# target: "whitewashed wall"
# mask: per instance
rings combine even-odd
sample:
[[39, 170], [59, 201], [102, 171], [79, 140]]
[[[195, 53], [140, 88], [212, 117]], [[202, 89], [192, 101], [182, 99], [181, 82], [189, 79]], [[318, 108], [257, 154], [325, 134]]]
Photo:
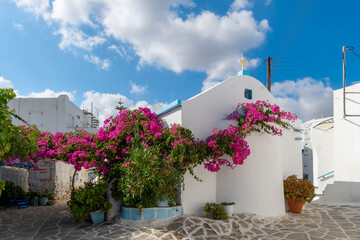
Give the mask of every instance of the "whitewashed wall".
[[[360, 163], [359, 159], [360, 153], [360, 117], [348, 117], [344, 118], [343, 113], [343, 102], [342, 89], [334, 91], [334, 167], [335, 173], [334, 184], [326, 186], [324, 201], [331, 202], [356, 202], [360, 201]], [[348, 94], [346, 97], [346, 106], [347, 114], [355, 114], [360, 115], [360, 94]], [[360, 83], [346, 88], [346, 91], [355, 92], [360, 92]]]
[[279, 142], [277, 138], [278, 137], [256, 133], [247, 138], [251, 150], [251, 154], [245, 161], [243, 165], [238, 166], [233, 170], [229, 168], [225, 167], [217, 174], [217, 202], [227, 201], [228, 202], [235, 202], [234, 212], [245, 212], [254, 213], [259, 215], [272, 216], [278, 216], [285, 213], [284, 196], [283, 190], [282, 163], [279, 151]]
[[[252, 153], [244, 165], [240, 166], [234, 171], [227, 169], [221, 170], [217, 175], [206, 171], [200, 165], [196, 170], [204, 181], [199, 183], [186, 175], [186, 187], [182, 196], [185, 213], [194, 214], [200, 214], [203, 204], [210, 201], [217, 202], [225, 200], [237, 202], [236, 212], [250, 212], [262, 215], [277, 216], [284, 214], [285, 210], [282, 179], [293, 173], [302, 176], [301, 149], [300, 141], [295, 141], [294, 137], [300, 135], [296, 133], [290, 133], [283, 138], [263, 135], [254, 135], [248, 138]], [[267, 100], [273, 104], [278, 104], [276, 100], [258, 80], [249, 76], [238, 76], [229, 79], [194, 97], [182, 102], [182, 126], [191, 129], [197, 138], [204, 139], [211, 134], [212, 129], [216, 126], [221, 127], [224, 118], [233, 111], [239, 102], [254, 102], [258, 100]], [[252, 90], [252, 100], [246, 99], [244, 95], [245, 88]], [[269, 203], [272, 204], [269, 210]]]
[[[37, 172], [33, 168], [29, 169], [29, 176], [28, 180], [29, 186], [29, 190], [40, 192], [52, 192], [54, 195], [54, 203], [60, 203], [65, 202], [69, 200], [71, 196], [71, 189], [73, 174], [75, 170], [73, 165], [62, 163], [64, 162], [49, 160], [40, 160], [38, 164], [39, 168], [45, 167], [49, 168], [50, 175], [48, 179], [42, 179], [37, 176]], [[84, 186], [84, 183], [88, 181], [88, 171], [83, 169], [75, 175], [75, 180], [74, 185], [75, 189], [79, 188]]]
[[[294, 174], [301, 178], [303, 177], [303, 172], [302, 151], [301, 153], [302, 146], [300, 138], [301, 136], [300, 132], [293, 131], [292, 129], [288, 131], [283, 131], [283, 135], [281, 137], [277, 137], [279, 142], [279, 149], [278, 147], [279, 156], [282, 160], [283, 175], [283, 179], [285, 179], [289, 176]], [[297, 129], [301, 129], [301, 122], [302, 121], [298, 120], [291, 124]]]
[[[8, 103], [9, 109], [15, 109], [15, 113], [31, 124], [36, 124], [41, 131], [48, 131], [52, 133], [59, 132], [57, 131], [64, 132], [74, 131], [75, 128], [84, 129], [90, 132], [97, 132], [97, 128], [90, 128], [90, 116], [85, 114], [81, 109], [72, 103], [66, 95], [62, 95], [56, 98], [15, 98]], [[18, 125], [25, 125], [20, 120], [13, 118], [13, 124]]]
[[326, 177], [319, 179], [317, 178], [334, 170], [334, 163], [333, 159], [334, 155], [333, 149], [334, 151], [334, 129], [330, 129], [327, 131], [323, 131], [312, 127], [309, 132], [310, 136], [311, 144], [313, 152], [313, 161], [314, 165], [313, 180], [314, 185], [317, 187], [316, 192], [322, 194], [327, 184], [332, 184], [334, 181], [334, 174], [327, 175]]
[[165, 125], [169, 127], [170, 127], [171, 124], [180, 124], [181, 126], [182, 122], [181, 116], [182, 112], [181, 107], [177, 107], [177, 108], [170, 111], [161, 115], [160, 119], [166, 123]]
[[0, 166], [0, 180], [5, 181], [8, 179], [16, 185], [20, 186], [21, 187], [23, 191], [27, 192], [29, 188], [28, 182], [28, 178], [29, 174], [27, 169], [14, 167], [4, 166]]

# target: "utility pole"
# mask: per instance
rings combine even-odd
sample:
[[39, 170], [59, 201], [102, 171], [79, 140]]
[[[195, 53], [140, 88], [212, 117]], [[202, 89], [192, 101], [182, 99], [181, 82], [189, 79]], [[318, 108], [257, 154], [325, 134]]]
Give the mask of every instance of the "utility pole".
[[269, 55], [266, 60], [267, 64], [267, 88], [269, 91], [270, 93], [271, 91], [271, 71], [272, 73], [271, 68], [272, 67], [271, 62], [272, 59]]
[[346, 84], [346, 69], [345, 52], [346, 48], [344, 45], [342, 48], [342, 54], [343, 76], [343, 116], [345, 120], [346, 116], [346, 102], [345, 104], [346, 99], [345, 92], [346, 94], [345, 90]]

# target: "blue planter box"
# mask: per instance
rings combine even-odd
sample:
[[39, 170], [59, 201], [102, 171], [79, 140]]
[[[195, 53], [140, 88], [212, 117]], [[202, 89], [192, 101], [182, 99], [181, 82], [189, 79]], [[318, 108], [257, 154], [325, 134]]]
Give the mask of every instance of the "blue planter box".
[[135, 221], [140, 221], [159, 220], [170, 219], [179, 215], [183, 214], [183, 208], [180, 204], [180, 206], [168, 207], [164, 207], [144, 208], [142, 209], [142, 213], [140, 214], [138, 209], [136, 208], [132, 208], [123, 206], [121, 209], [121, 215], [122, 219], [126, 220]]
[[91, 219], [94, 224], [103, 223], [105, 218], [105, 214], [103, 212], [99, 211], [95, 212], [90, 214], [91, 218]]
[[8, 200], [6, 204], [6, 208], [15, 207], [17, 206], [16, 200], [13, 198], [12, 198]]

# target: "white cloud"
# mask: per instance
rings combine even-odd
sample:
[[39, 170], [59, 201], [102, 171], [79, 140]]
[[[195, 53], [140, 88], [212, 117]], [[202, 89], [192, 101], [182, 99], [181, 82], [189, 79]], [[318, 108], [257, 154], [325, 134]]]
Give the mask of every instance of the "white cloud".
[[27, 96], [17, 96], [20, 97], [25, 97], [42, 98], [48, 98], [57, 97], [61, 95], [66, 95], [68, 96], [70, 100], [74, 100], [75, 98], [76, 91], [69, 92], [65, 91], [62, 91], [56, 92], [52, 90], [48, 89], [45, 90], [41, 92], [32, 92]]
[[99, 119], [102, 125], [103, 121], [109, 117], [118, 113], [118, 111], [114, 108], [117, 106], [120, 98], [124, 105], [124, 106], [130, 109], [134, 109], [140, 107], [147, 107], [151, 108], [147, 101], [139, 101], [135, 103], [131, 100], [125, 96], [118, 94], [103, 93], [92, 91], [88, 91], [84, 93], [84, 99], [81, 105], [82, 108], [89, 108], [92, 102], [94, 106], [98, 111], [99, 115]]
[[287, 80], [283, 82], [277, 82], [273, 84], [272, 88], [272, 92], [286, 110], [297, 114], [299, 118], [305, 121], [312, 119], [333, 116], [333, 90], [328, 84], [328, 79], [324, 79], [323, 81], [307, 77], [308, 78], [298, 79], [295, 81], [291, 80]]
[[26, 11], [34, 13], [36, 16], [40, 16], [41, 15], [45, 18], [47, 18], [48, 14], [48, 10], [50, 6], [49, 1], [50, 0], [13, 0], [11, 1], [15, 2], [18, 7], [23, 7]]
[[124, 47], [123, 46], [117, 47], [116, 45], [112, 45], [108, 47], [108, 49], [113, 51], [115, 52], [122, 57], [126, 56], [127, 54], [127, 53]]
[[[19, 91], [15, 89], [14, 90], [15, 94], [16, 92], [16, 97], [22, 97], [27, 98], [25, 97], [42, 98], [48, 98], [57, 97], [61, 95], [66, 95], [68, 96], [70, 100], [75, 100], [75, 97], [76, 91], [69, 92], [67, 91], [60, 91], [56, 92], [50, 89], [47, 89], [41, 92], [32, 92], [27, 95], [28, 96], [21, 95]], [[6, 80], [4, 77], [0, 76], [0, 88], [12, 88], [14, 87], [11, 81], [10, 80]]]
[[252, 3], [249, 2], [249, 0], [235, 0], [232, 4], [230, 8], [235, 11], [237, 11], [245, 8], [252, 7]]
[[[234, 60], [236, 59], [240, 59], [235, 56], [233, 58], [229, 58], [219, 62], [210, 69], [211, 70], [206, 71], [207, 75], [207, 78], [203, 81], [202, 91], [204, 91], [219, 83], [228, 78], [232, 76], [235, 76], [240, 69], [241, 71], [241, 66], [239, 62]], [[256, 58], [257, 59], [252, 59], [248, 60], [248, 65], [246, 69], [251, 69], [258, 66], [260, 62], [260, 59]]]
[[10, 80], [6, 80], [4, 77], [0, 76], [0, 88], [13, 88], [13, 85], [11, 81]]
[[[45, 20], [59, 24], [59, 29], [56, 33], [62, 36], [60, 48], [76, 47], [86, 50], [90, 50], [97, 46], [104, 44], [107, 38], [115, 38], [121, 44], [127, 44], [139, 58], [139, 66], [150, 65], [171, 70], [177, 73], [186, 70], [204, 72], [208, 73], [208, 79], [219, 80], [225, 78], [220, 73], [216, 73], [218, 69], [226, 75], [231, 73], [224, 70], [226, 63], [234, 62], [247, 51], [257, 47], [264, 43], [266, 34], [270, 29], [267, 19], [255, 20], [252, 11], [243, 10], [251, 5], [248, 0], [235, 0], [226, 14], [221, 16], [209, 11], [203, 11], [197, 14], [191, 11], [191, 7], [196, 6], [192, 0], [120, 0], [116, 1], [110, 0], [56, 0], [52, 2], [52, 8], [49, 7], [48, 1], [36, 0], [36, 4], [28, 0], [13, 0], [20, 6], [35, 13], [41, 13]], [[189, 9], [186, 16], [178, 16], [179, 6]], [[236, 75], [237, 70], [231, 71], [232, 75]], [[111, 45], [109, 48], [116, 51]]]
[[137, 94], [141, 94], [145, 92], [147, 88], [147, 86], [143, 86], [139, 85], [136, 84], [131, 81], [130, 80], [130, 84], [132, 88], [130, 92], [130, 93]]
[[22, 29], [24, 29], [22, 24], [14, 22], [13, 21], [13, 25], [17, 30], [22, 31], [24, 30]]
[[74, 28], [62, 27], [57, 31], [54, 33], [61, 36], [61, 41], [59, 44], [60, 49], [64, 50], [65, 49], [73, 47], [73, 46], [79, 48], [86, 50], [90, 50], [99, 45], [102, 45], [105, 41], [106, 43], [106, 39], [99, 36], [94, 36], [90, 37], [86, 34], [79, 30]]
[[54, 0], [52, 6], [51, 19], [58, 22], [62, 25], [69, 25], [78, 26], [83, 24], [90, 25], [91, 27], [95, 27], [98, 25], [91, 19], [91, 15], [95, 16], [99, 15], [101, 10], [104, 5], [102, 0]]
[[92, 55], [90, 55], [90, 56], [86, 54], [85, 56], [84, 54], [84, 58], [85, 60], [95, 64], [96, 65], [100, 68], [104, 70], [109, 70], [110, 66], [110, 60], [108, 59], [100, 59], [99, 57]]

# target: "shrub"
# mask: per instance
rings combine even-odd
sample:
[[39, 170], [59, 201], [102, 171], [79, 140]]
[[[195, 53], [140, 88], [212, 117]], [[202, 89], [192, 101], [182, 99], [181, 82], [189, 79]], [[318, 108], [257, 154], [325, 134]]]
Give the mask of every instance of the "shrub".
[[205, 211], [205, 216], [208, 217], [218, 220], [222, 220], [227, 219], [229, 218], [226, 213], [224, 206], [225, 205], [213, 203], [206, 203], [203, 208], [204, 213]]
[[46, 197], [50, 200], [51, 199], [53, 199], [53, 193], [49, 192], [44, 192], [44, 193], [42, 192], [30, 191], [26, 193], [26, 197], [29, 199], [33, 199], [35, 196], [39, 198], [42, 197]]
[[71, 196], [71, 200], [67, 202], [70, 211], [75, 218], [77, 222], [81, 222], [85, 220], [85, 219], [90, 213], [95, 212], [99, 210], [105, 213], [111, 208], [112, 204], [107, 201], [106, 195], [108, 190], [108, 186], [107, 182], [100, 182], [96, 184], [92, 183], [85, 183], [85, 187], [80, 189], [77, 191], [73, 192]]
[[170, 199], [170, 202], [176, 202], [176, 185], [179, 177], [176, 169], [167, 168], [167, 163], [160, 156], [160, 152], [158, 148], [154, 146], [150, 147], [140, 146], [140, 147], [132, 149], [129, 153], [126, 159], [127, 164], [122, 169], [122, 174], [119, 180], [119, 186], [123, 196], [123, 204], [129, 207], [136, 207], [140, 209], [144, 207], [152, 207], [156, 206], [158, 201], [165, 199], [166, 197]]
[[305, 179], [300, 179], [295, 176], [297, 175], [292, 175], [287, 178], [287, 179], [283, 181], [284, 187], [284, 193], [286, 198], [294, 200], [296, 203], [300, 203], [305, 204], [303, 203], [308, 202], [310, 203], [315, 196], [315, 192], [313, 184], [309, 181]]
[[0, 199], [0, 204], [5, 205], [8, 200], [14, 197], [18, 198], [23, 197], [27, 194], [22, 190], [23, 189], [19, 186], [14, 184], [13, 182], [9, 181], [5, 181], [5, 188], [2, 193]]

